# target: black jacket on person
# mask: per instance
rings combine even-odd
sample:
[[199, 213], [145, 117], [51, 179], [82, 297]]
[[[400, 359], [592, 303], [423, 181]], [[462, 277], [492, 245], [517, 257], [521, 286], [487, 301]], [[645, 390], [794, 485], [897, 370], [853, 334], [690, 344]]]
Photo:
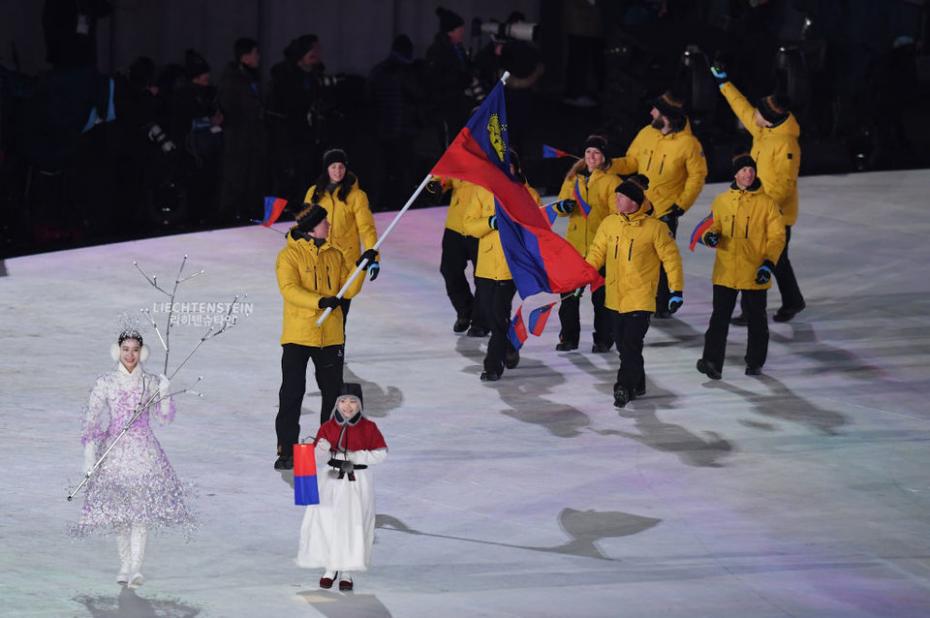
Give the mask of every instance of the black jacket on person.
[[[459, 45], [453, 45], [445, 33], [438, 33], [425, 55], [428, 87], [432, 101], [445, 121], [453, 121], [457, 125], [464, 122], [472, 106], [472, 100], [465, 94], [465, 90], [471, 85], [472, 79], [471, 62], [463, 47]], [[460, 126], [449, 127], [457, 131]]]
[[321, 102], [323, 88], [321, 81], [323, 73], [323, 65], [310, 72], [302, 70], [291, 61], [284, 60], [271, 68], [271, 87], [267, 102], [270, 123], [275, 129], [276, 139], [285, 143], [307, 144], [316, 142], [316, 133], [312, 123], [308, 121], [308, 114], [315, 114]]
[[412, 137], [417, 134], [420, 123], [420, 109], [425, 97], [419, 68], [415, 62], [392, 52], [389, 57], [374, 67], [370, 73], [369, 82], [370, 93], [377, 111], [378, 138], [382, 140], [394, 140]]

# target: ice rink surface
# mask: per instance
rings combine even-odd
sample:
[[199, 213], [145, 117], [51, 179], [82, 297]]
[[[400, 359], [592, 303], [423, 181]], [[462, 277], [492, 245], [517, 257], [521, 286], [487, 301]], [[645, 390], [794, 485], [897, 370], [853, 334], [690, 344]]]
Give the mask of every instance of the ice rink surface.
[[[345, 380], [363, 383], [367, 411], [386, 436], [391, 455], [375, 472], [378, 524], [372, 570], [356, 577], [352, 595], [318, 590], [319, 573], [294, 566], [302, 508], [294, 506], [289, 476], [273, 470], [280, 347], [281, 302], [273, 271], [282, 235], [257, 227], [199, 233], [12, 259], [0, 264], [0, 473], [0, 616], [218, 616], [437, 617], [468, 616], [741, 617], [925, 617], [930, 615], [930, 237], [930, 171], [801, 178], [801, 215], [789, 251], [809, 307], [788, 324], [771, 324], [769, 359], [761, 378], [743, 376], [744, 329], [732, 328], [723, 381], [711, 383], [695, 370], [710, 312], [712, 250], [687, 251], [687, 237], [724, 185], [709, 185], [682, 223], [679, 241], [686, 273], [685, 304], [675, 320], [655, 321], [646, 337], [647, 396], [618, 411], [611, 404], [617, 354], [590, 354], [591, 303], [582, 300], [582, 347], [575, 353], [556, 353], [558, 321], [554, 314], [543, 336], [527, 341], [520, 366], [491, 385], [478, 381], [484, 340], [457, 336], [438, 267], [444, 208], [410, 212], [383, 247], [383, 273], [353, 303], [349, 319]], [[188, 272], [207, 271], [181, 286], [178, 302], [226, 302], [245, 291], [252, 310], [234, 329], [206, 343], [174, 380], [181, 387], [202, 375], [205, 398], [180, 397], [176, 422], [155, 431], [180, 477], [197, 485], [200, 528], [190, 541], [172, 533], [150, 537], [143, 587], [133, 593], [113, 583], [119, 564], [113, 538], [70, 540], [65, 530], [79, 518], [80, 502], [64, 500], [82, 471], [81, 414], [94, 379], [112, 366], [108, 349], [118, 329], [118, 315], [165, 301], [132, 266], [133, 259], [164, 283], [172, 280], [184, 253], [190, 256]], [[172, 367], [183, 358], [206, 329], [182, 324], [172, 330]], [[303, 433], [314, 433], [321, 399], [313, 386], [305, 399]], [[160, 372], [162, 356], [153, 332], [145, 332], [153, 353], [146, 370]], [[770, 313], [779, 306], [778, 292], [769, 292]], [[383, 231], [393, 213], [376, 216]]]

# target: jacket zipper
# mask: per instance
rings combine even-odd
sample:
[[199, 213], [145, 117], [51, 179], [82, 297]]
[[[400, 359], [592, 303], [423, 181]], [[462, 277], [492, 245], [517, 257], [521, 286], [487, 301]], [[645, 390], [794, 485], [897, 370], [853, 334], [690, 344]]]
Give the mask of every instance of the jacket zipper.
[[747, 216], [745, 231], [745, 238], [748, 239], [748, 231], [750, 219]]
[[326, 273], [327, 282], [328, 290], [334, 289], [332, 287], [330, 276], [330, 269], [328, 265], [327, 264]]
[[731, 219], [731, 232], [730, 236], [735, 239], [735, 214]]
[[659, 171], [658, 169], [658, 174], [661, 175], [663, 171], [664, 167], [664, 163], [666, 156], [667, 155], [663, 155], [662, 162], [661, 160]]
[[631, 238], [628, 253], [628, 261], [632, 261], [632, 250], [634, 241], [635, 240]]
[[653, 157], [654, 151], [653, 149], [650, 153], [646, 168], [646, 170], [649, 170], [651, 166], [651, 162]]
[[620, 241], [619, 236], [615, 245], [614, 259], [617, 260]]

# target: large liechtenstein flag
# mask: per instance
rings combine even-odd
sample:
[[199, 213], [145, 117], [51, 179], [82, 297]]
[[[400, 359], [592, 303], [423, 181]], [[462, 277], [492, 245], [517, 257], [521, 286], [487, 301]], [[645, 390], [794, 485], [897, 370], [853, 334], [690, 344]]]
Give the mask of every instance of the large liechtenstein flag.
[[603, 283], [603, 279], [566, 240], [552, 231], [543, 210], [539, 208], [525, 186], [511, 176], [503, 82], [499, 82], [472, 117], [434, 167], [431, 173], [436, 176], [457, 178], [483, 187], [493, 193], [496, 199], [499, 232], [505, 256], [520, 297], [526, 298], [540, 292], [558, 293], [571, 291], [589, 284], [595, 289]]

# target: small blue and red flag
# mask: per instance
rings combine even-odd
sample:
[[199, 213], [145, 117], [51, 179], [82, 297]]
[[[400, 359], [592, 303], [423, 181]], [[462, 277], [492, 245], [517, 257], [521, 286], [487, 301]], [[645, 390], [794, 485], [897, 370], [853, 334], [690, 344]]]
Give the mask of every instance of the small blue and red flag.
[[566, 157], [579, 158], [579, 157], [560, 149], [544, 144], [542, 147], [542, 158], [562, 158]]
[[293, 459], [294, 497], [295, 505], [316, 505], [320, 503], [318, 487], [317, 483], [315, 453], [315, 443], [300, 443], [293, 446]]
[[529, 316], [528, 323], [529, 331], [536, 336], [541, 336], [544, 330], [547, 321], [551, 313], [552, 308], [557, 303], [553, 302], [537, 308], [532, 311]]
[[522, 346], [528, 337], [527, 329], [522, 316], [522, 304], [517, 310], [511, 321], [507, 336], [515, 349], [519, 350]]
[[514, 282], [521, 297], [526, 298], [540, 292], [564, 293], [591, 284], [593, 290], [603, 284], [603, 279], [566, 240], [553, 231], [544, 214], [523, 183], [514, 178], [510, 170], [509, 142], [503, 83], [498, 82], [431, 171], [432, 175], [464, 180], [483, 187], [495, 195], [501, 244]]
[[287, 204], [287, 200], [278, 197], [266, 196], [264, 199], [264, 217], [262, 222], [262, 226], [269, 227], [279, 218]]
[[558, 213], [555, 208], [558, 203], [558, 200], [547, 204], [542, 207], [549, 221], [550, 225], [554, 224], [554, 223], [558, 216]]
[[714, 224], [713, 213], [710, 214], [699, 222], [692, 232], [690, 238], [689, 249], [693, 252], [698, 243], [703, 244], [703, 236]]
[[585, 201], [581, 194], [579, 183], [577, 176], [574, 185], [574, 194], [575, 200], [580, 207], [580, 211], [583, 217], [587, 218], [591, 211], [591, 207], [589, 203]]

